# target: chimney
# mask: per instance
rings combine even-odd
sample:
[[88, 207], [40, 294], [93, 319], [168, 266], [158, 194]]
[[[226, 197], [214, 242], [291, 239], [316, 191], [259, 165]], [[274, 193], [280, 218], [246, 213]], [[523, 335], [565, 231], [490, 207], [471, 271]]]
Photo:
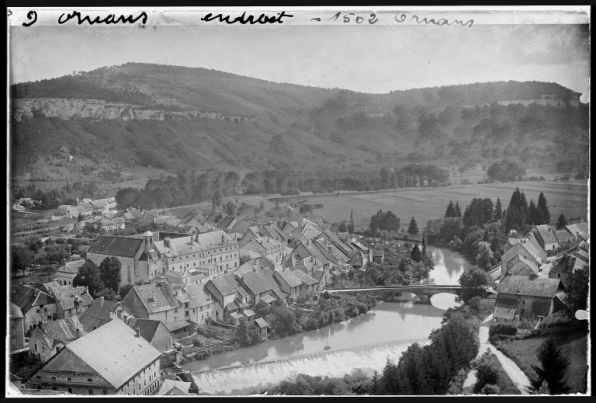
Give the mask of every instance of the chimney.
[[104, 304], [104, 296], [101, 296], [100, 299], [100, 306], [102, 306], [103, 308]]
[[139, 338], [140, 338], [140, 328], [136, 328], [136, 337]]

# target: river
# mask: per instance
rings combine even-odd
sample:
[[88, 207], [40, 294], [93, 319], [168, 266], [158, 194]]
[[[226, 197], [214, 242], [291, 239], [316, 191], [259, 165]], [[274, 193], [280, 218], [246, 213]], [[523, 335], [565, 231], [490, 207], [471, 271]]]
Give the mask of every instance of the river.
[[[319, 329], [276, 340], [270, 340], [254, 346], [212, 356], [207, 359], [187, 363], [183, 367], [192, 372], [202, 393], [221, 394], [247, 394], [259, 391], [276, 384], [294, 374], [301, 373], [312, 375], [339, 377], [359, 369], [370, 375], [376, 370], [380, 372], [388, 359], [397, 361], [403, 351], [414, 342], [427, 343], [430, 332], [440, 326], [444, 310], [455, 305], [453, 294], [437, 294], [431, 298], [431, 304], [425, 304], [412, 300], [380, 304], [364, 315]], [[434, 254], [435, 268], [431, 273], [431, 279], [437, 284], [455, 284], [463, 271], [470, 263], [457, 253], [443, 248], [429, 247]]]

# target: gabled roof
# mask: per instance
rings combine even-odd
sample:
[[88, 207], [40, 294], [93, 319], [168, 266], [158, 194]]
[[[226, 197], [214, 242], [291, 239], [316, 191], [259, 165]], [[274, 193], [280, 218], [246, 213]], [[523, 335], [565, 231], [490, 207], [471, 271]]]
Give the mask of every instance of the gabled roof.
[[82, 259], [74, 261], [68, 262], [65, 265], [58, 269], [58, 272], [61, 272], [73, 274], [77, 274], [80, 267], [84, 265], [85, 263], [85, 259]]
[[143, 243], [143, 239], [138, 238], [115, 236], [99, 236], [93, 242], [87, 252], [88, 253], [92, 253], [113, 256], [133, 258]]
[[562, 229], [560, 230], [556, 230], [555, 232], [555, 236], [559, 243], [561, 244], [565, 244], [565, 243], [574, 241], [577, 238], [566, 229]]
[[188, 395], [192, 384], [192, 382], [186, 382], [167, 379], [163, 381], [163, 383], [157, 395]]
[[236, 221], [236, 216], [233, 216], [229, 215], [225, 217], [217, 224], [217, 227], [223, 230], [225, 230], [232, 224], [235, 219]]
[[589, 237], [588, 233], [589, 233], [588, 223], [584, 222], [579, 222], [581, 223], [576, 223], [567, 225], [566, 227], [569, 232], [574, 236], [578, 235], [584, 239], [588, 239]]
[[130, 292], [134, 291], [144, 306], [148, 313], [155, 313], [170, 310], [181, 307], [175, 296], [171, 287], [166, 281], [159, 281], [157, 282], [138, 286], [134, 286]]
[[509, 296], [503, 295], [498, 295], [495, 304], [495, 308], [494, 317], [503, 319], [510, 320], [514, 318], [517, 310], [518, 303], [517, 299]]
[[20, 286], [16, 291], [11, 294], [11, 302], [12, 302], [21, 309], [22, 313], [26, 314], [33, 306], [37, 306], [44, 305], [53, 304], [57, 301], [49, 294], [41, 291], [29, 286]]
[[60, 285], [58, 282], [54, 281], [53, 282], [45, 283], [44, 286], [52, 295], [57, 303], [64, 310], [75, 308], [75, 301], [78, 301], [81, 305], [79, 306], [88, 306], [92, 304], [94, 300], [89, 293], [87, 288], [83, 286], [74, 287], [71, 285]]
[[555, 243], [559, 242], [558, 241], [555, 235], [555, 228], [552, 226], [544, 224], [545, 225], [538, 225], [537, 224], [536, 229], [541, 238], [545, 244]]
[[269, 324], [265, 321], [266, 320], [262, 318], [258, 318], [255, 320], [255, 324], [261, 328], [265, 328], [269, 327]]
[[517, 295], [518, 291], [521, 296], [530, 296], [552, 298], [555, 296], [560, 286], [560, 280], [547, 278], [518, 276], [513, 275], [511, 276], [506, 276], [499, 284], [497, 288], [497, 294], [504, 294]]
[[[161, 352], [144, 339], [136, 337], [136, 332], [120, 320], [113, 320], [100, 328], [68, 344], [58, 355], [62, 354], [68, 351], [73, 353], [89, 366], [116, 389], [118, 389], [143, 369], [161, 356]], [[48, 367], [56, 357], [52, 360], [48, 361], [44, 367]]]
[[241, 278], [243, 283], [253, 295], [259, 295], [268, 291], [272, 291], [279, 299], [283, 299], [285, 296], [280, 289], [273, 277], [273, 272], [268, 269], [262, 269], [264, 270], [250, 272], [239, 275]]
[[514, 259], [518, 258], [516, 262], [507, 269], [507, 272], [512, 275], [523, 276], [529, 276], [532, 274], [538, 274], [539, 270], [538, 266], [532, 261], [523, 257], [518, 255]]
[[130, 318], [128, 321], [128, 326], [135, 330], [138, 329], [140, 330], [140, 335], [147, 341], [151, 343], [159, 326], [161, 322], [157, 320], [146, 319], [142, 318]]
[[84, 329], [84, 327], [76, 316], [72, 316], [67, 318], [46, 322], [40, 329], [47, 340], [49, 347], [53, 348], [55, 342], [61, 342], [66, 344], [77, 339], [77, 328], [79, 331], [79, 338], [84, 336], [88, 333]]
[[[290, 287], [292, 288], [301, 286], [302, 285], [302, 281], [295, 275], [294, 275], [293, 271], [289, 269], [284, 269], [286, 270], [274, 272]], [[274, 273], [274, 277], [275, 279], [275, 275]]]
[[312, 277], [306, 273], [301, 270], [294, 270], [293, 273], [301, 282], [307, 285], [314, 285], [319, 283], [319, 279], [318, 281], [317, 279]]
[[333, 245], [342, 251], [342, 253], [349, 257], [353, 257], [356, 251], [349, 245], [345, 243], [338, 237], [336, 233], [335, 233], [330, 230], [326, 230], [320, 235], [325, 237], [330, 240]]
[[243, 289], [241, 284], [238, 281], [234, 273], [229, 273], [214, 279], [210, 280], [208, 284], [210, 283], [224, 296], [234, 294], [240, 289]]
[[198, 306], [204, 306], [212, 302], [212, 298], [210, 294], [206, 291], [203, 285], [197, 284], [192, 284], [184, 288], [186, 292]]
[[103, 300], [103, 306], [101, 298], [96, 298], [93, 302], [80, 318], [80, 320], [86, 331], [90, 332], [96, 327], [98, 328], [109, 322], [112, 319], [110, 315], [112, 313], [121, 305], [119, 302]]
[[15, 304], [11, 302], [10, 301], [9, 308], [9, 315], [10, 319], [17, 319], [22, 318], [24, 317], [22, 312], [20, 308]]

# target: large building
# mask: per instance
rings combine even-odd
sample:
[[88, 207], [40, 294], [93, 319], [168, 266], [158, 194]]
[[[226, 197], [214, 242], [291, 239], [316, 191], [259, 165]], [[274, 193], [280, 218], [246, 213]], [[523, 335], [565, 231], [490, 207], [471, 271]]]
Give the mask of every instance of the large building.
[[26, 334], [33, 330], [35, 326], [43, 321], [52, 320], [57, 311], [56, 301], [52, 295], [29, 286], [21, 286], [11, 294], [10, 301], [16, 305], [20, 309], [23, 319], [24, 330]]
[[100, 328], [69, 343], [50, 359], [25, 382], [27, 388], [65, 391], [71, 394], [82, 395], [153, 395], [160, 389], [160, 360], [161, 352], [140, 336], [140, 330], [134, 330], [120, 320], [113, 320]]
[[87, 252], [87, 258], [99, 266], [106, 257], [115, 257], [120, 260], [122, 267], [122, 278], [121, 285], [132, 284], [139, 282], [148, 283], [158, 275], [171, 271], [183, 272], [184, 270], [195, 269], [210, 272], [215, 264], [219, 274], [237, 268], [239, 264], [239, 254], [238, 243], [223, 231], [215, 231], [190, 236], [173, 237], [167, 236], [160, 240], [160, 235], [147, 231], [140, 237], [99, 236], [92, 244]]

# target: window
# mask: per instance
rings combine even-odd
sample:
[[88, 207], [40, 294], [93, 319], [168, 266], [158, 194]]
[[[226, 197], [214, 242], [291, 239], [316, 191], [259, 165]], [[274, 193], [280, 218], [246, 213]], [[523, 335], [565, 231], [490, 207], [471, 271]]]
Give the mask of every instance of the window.
[[53, 385], [52, 390], [56, 391], [54, 390], [57, 390], [57, 388], [58, 387], [54, 386]]
[[92, 382], [94, 381], [90, 378], [88, 378], [87, 380], [88, 382]]
[[36, 313], [40, 313], [40, 309], [38, 309], [40, 308], [36, 309]]
[[522, 305], [525, 305], [525, 300], [523, 300], [522, 303]]
[[68, 393], [72, 394], [73, 392], [72, 393], [72, 388], [69, 387], [68, 389]]
[[93, 395], [93, 390], [92, 389], [88, 389], [88, 395]]
[[67, 380], [70, 381], [73, 379], [71, 377], [67, 377]]
[[108, 393], [109, 392], [105, 389], [103, 389], [103, 395], [107, 395]]

